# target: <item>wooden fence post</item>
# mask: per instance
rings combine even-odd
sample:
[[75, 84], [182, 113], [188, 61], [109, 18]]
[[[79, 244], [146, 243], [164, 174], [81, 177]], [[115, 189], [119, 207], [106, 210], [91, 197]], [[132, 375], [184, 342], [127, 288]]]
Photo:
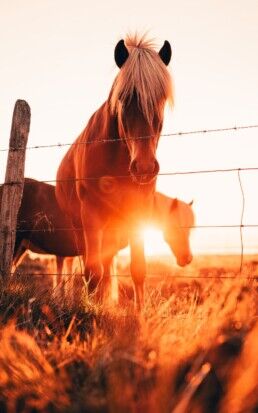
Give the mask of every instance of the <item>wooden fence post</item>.
[[15, 239], [16, 226], [17, 222], [17, 216], [20, 206], [23, 192], [24, 180], [25, 155], [30, 125], [30, 108], [26, 101], [22, 100], [17, 100], [14, 109], [13, 114], [11, 131], [9, 145], [9, 149], [6, 172], [5, 179], [5, 183], [2, 188], [2, 198], [0, 208], [0, 279], [5, 281], [10, 277], [12, 262]]

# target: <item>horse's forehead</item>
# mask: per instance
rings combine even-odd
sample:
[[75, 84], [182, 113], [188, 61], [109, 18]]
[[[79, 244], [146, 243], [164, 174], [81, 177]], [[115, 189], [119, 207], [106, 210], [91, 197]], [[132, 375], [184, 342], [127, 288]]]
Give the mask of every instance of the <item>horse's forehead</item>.
[[184, 206], [184, 218], [188, 225], [191, 226], [194, 224], [194, 216], [193, 211], [190, 205], [186, 204]]
[[182, 201], [179, 201], [176, 210], [175, 219], [183, 224], [187, 225], [191, 225], [193, 222], [193, 212], [191, 206], [186, 203]]
[[135, 97], [130, 98], [126, 104], [121, 107], [122, 111], [124, 120], [131, 121], [133, 121], [132, 125], [143, 126], [148, 128], [153, 128], [156, 122], [157, 123], [163, 123], [163, 111], [161, 111], [158, 107], [157, 110], [152, 112], [152, 119], [148, 119], [145, 115], [142, 107], [136, 95]]

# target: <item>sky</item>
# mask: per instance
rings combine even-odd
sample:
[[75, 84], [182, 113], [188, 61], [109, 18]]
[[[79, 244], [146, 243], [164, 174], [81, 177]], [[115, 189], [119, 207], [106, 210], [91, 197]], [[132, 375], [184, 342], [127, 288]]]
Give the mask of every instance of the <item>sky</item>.
[[[8, 144], [13, 107], [18, 98], [26, 100], [30, 104], [32, 115], [28, 146], [73, 142], [85, 126], [90, 116], [106, 99], [117, 71], [113, 56], [115, 44], [129, 32], [149, 32], [150, 38], [155, 37], [158, 49], [166, 39], [171, 42], [173, 53], [170, 69], [175, 87], [175, 106], [173, 111], [166, 109], [163, 133], [258, 124], [258, 0], [161, 0], [157, 2], [147, 0], [124, 2], [116, 0], [102, 1], [68, 0], [0, 0], [0, 148], [6, 148]], [[231, 132], [161, 137], [158, 149], [158, 158], [162, 172], [190, 171], [209, 169], [258, 167], [258, 128]], [[170, 196], [189, 201], [193, 199], [197, 225], [221, 225], [240, 224], [243, 200], [237, 172], [165, 176], [158, 177], [157, 189]], [[240, 247], [239, 228], [195, 229], [192, 235], [193, 250], [197, 252], [238, 252]], [[68, 147], [66, 147], [29, 150], [26, 156], [26, 175], [41, 180], [55, 179], [57, 168]], [[245, 195], [244, 224], [258, 224], [258, 171], [241, 172], [241, 180]], [[258, 228], [243, 229], [245, 252], [258, 252]], [[6, 152], [0, 152], [0, 180], [4, 181]]]

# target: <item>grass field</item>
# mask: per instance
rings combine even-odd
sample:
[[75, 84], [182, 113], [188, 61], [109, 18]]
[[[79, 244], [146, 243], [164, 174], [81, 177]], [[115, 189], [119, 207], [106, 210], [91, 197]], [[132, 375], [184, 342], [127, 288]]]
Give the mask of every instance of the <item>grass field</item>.
[[[198, 256], [187, 269], [179, 269], [164, 257], [149, 260], [145, 307], [141, 315], [135, 313], [130, 297], [132, 293], [126, 258], [120, 258], [117, 267], [127, 294], [123, 304], [92, 305], [83, 291], [77, 286], [75, 299], [71, 300], [52, 292], [51, 276], [41, 274], [50, 271], [51, 261], [27, 259], [15, 276], [3, 287], [0, 299], [0, 412], [40, 412], [183, 413], [258, 413], [258, 325], [257, 321], [258, 309], [258, 256], [245, 256], [241, 274], [239, 274], [239, 256]], [[35, 275], [23, 275], [30, 272]]]

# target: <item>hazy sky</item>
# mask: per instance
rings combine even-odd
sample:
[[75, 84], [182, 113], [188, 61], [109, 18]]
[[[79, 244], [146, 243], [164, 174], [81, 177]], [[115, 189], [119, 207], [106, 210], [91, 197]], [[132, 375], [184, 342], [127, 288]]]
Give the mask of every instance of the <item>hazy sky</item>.
[[[114, 45], [129, 31], [149, 31], [151, 37], [155, 37], [159, 47], [166, 38], [171, 42], [173, 53], [170, 69], [173, 76], [175, 88], [175, 107], [173, 112], [167, 111], [163, 132], [169, 132], [253, 124], [258, 124], [258, 0], [202, 0], [136, 1], [124, 2], [112, 0], [105, 2], [53, 0], [0, 0], [0, 147], [5, 148], [8, 143], [13, 106], [18, 97], [27, 100], [31, 107], [32, 119], [29, 145], [72, 142], [85, 126], [90, 116], [107, 97], [117, 70], [113, 58]], [[162, 172], [239, 167], [258, 166], [258, 129], [236, 132], [161, 138], [158, 152]], [[159, 178], [157, 187], [169, 196], [178, 196], [185, 200], [194, 199], [197, 224], [239, 224], [241, 212], [241, 193], [236, 172], [227, 174], [189, 175]], [[54, 179], [58, 165], [67, 148], [28, 150], [26, 162], [26, 175], [39, 179]], [[196, 230], [193, 238], [195, 249], [236, 249], [239, 245], [239, 229], [216, 229], [212, 230]], [[246, 197], [245, 223], [258, 223], [258, 172], [241, 173]], [[258, 249], [258, 229], [245, 230], [245, 246]], [[0, 173], [2, 182], [4, 178], [6, 153], [0, 153]]]

